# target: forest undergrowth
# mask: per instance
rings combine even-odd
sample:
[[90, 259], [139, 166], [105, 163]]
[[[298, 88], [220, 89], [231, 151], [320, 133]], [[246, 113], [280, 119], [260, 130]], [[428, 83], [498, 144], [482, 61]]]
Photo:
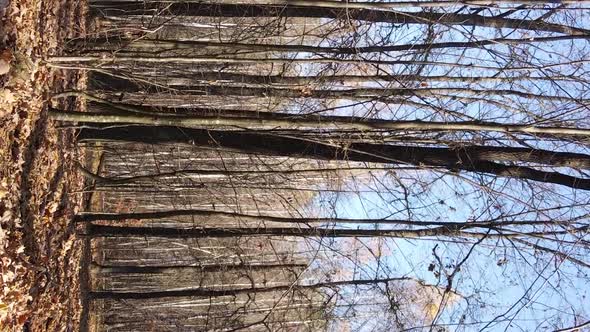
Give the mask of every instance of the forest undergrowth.
[[[76, 331], [80, 320], [79, 271], [82, 244], [76, 237], [72, 217], [81, 207], [82, 179], [75, 172], [75, 160], [83, 157], [74, 147], [72, 130], [59, 130], [46, 116], [52, 94], [84, 85], [84, 74], [70, 73], [44, 65], [44, 60], [48, 55], [59, 54], [66, 41], [85, 34], [85, 2], [62, 0], [0, 0], [0, 266], [2, 278], [0, 282], [0, 331]], [[80, 106], [73, 100], [53, 100], [54, 105], [66, 109]]]

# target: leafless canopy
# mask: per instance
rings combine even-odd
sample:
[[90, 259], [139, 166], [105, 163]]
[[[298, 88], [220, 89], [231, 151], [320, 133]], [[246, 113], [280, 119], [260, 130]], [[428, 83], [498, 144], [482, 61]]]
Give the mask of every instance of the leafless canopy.
[[428, 331], [555, 330], [584, 325], [590, 318], [586, 298], [589, 268], [590, 138], [590, 12], [587, 1], [360, 1], [300, 0], [90, 1], [94, 31], [84, 39], [70, 41], [67, 54], [48, 59], [49, 66], [90, 72], [87, 91], [65, 91], [54, 98], [78, 97], [87, 102], [88, 113], [51, 110], [52, 118], [77, 129], [79, 145], [103, 153], [99, 167], [79, 166], [92, 185], [94, 208], [77, 216], [93, 244], [92, 280], [93, 326], [99, 330], [319, 331]]

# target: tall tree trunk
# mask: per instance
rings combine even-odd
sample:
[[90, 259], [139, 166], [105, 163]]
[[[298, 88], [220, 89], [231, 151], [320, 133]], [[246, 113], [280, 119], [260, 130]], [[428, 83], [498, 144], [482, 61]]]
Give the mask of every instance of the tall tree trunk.
[[251, 215], [241, 213], [194, 209], [190, 210], [171, 210], [151, 212], [127, 213], [83, 213], [76, 216], [75, 220], [79, 222], [108, 221], [120, 221], [130, 219], [162, 219], [174, 217], [185, 216], [214, 218], [223, 217], [233, 218], [238, 221], [262, 221], [292, 224], [332, 223], [341, 224], [366, 224], [373, 225], [377, 224], [403, 226], [415, 226], [419, 227], [430, 226], [442, 227], [456, 231], [471, 228], [490, 228], [502, 226], [502, 227], [518, 225], [523, 226], [547, 225], [552, 224], [565, 225], [568, 221], [556, 220], [512, 220], [504, 221], [500, 220], [486, 221], [454, 222], [405, 220], [395, 219], [377, 219], [379, 218], [365, 219], [327, 218], [280, 217], [267, 215]]
[[104, 266], [92, 265], [92, 268], [95, 273], [111, 273], [115, 274], [119, 273], [123, 274], [136, 273], [159, 274], [164, 273], [183, 273], [183, 271], [193, 270], [197, 270], [204, 273], [211, 272], [219, 272], [235, 270], [254, 271], [273, 269], [293, 269], [299, 271], [308, 266], [307, 264], [299, 263], [278, 263], [274, 264], [225, 264], [197, 266], [180, 266], [176, 265], [164, 266], [139, 266], [135, 265], [115, 266]]
[[186, 143], [194, 145], [238, 150], [242, 152], [281, 156], [288, 156], [329, 160], [344, 160], [394, 164], [399, 163], [417, 165], [446, 167], [450, 170], [461, 170], [559, 184], [574, 188], [590, 190], [590, 179], [579, 178], [561, 173], [537, 170], [526, 166], [504, 164], [498, 162], [515, 163], [535, 163], [553, 166], [581, 168], [588, 169], [590, 164], [590, 155], [524, 148], [481, 146], [465, 146], [454, 148], [447, 148], [361, 143], [338, 144], [302, 139], [297, 137], [262, 133], [248, 133], [233, 131], [217, 131], [163, 126], [159, 127], [145, 126], [129, 126], [122, 128], [92, 129], [88, 128], [82, 129], [78, 136], [78, 140], [107, 140], [152, 143]]
[[123, 54], [132, 54], [141, 50], [141, 54], [157, 53], [165, 50], [169, 51], [176, 50], [192, 50], [199, 51], [206, 49], [248, 50], [270, 52], [288, 52], [331, 53], [341, 55], [350, 55], [366, 53], [378, 53], [458, 48], [478, 48], [489, 45], [517, 45], [579, 39], [590, 39], [590, 35], [566, 35], [564, 36], [556, 36], [520, 39], [502, 38], [489, 39], [461, 42], [445, 42], [418, 44], [410, 44], [350, 47], [338, 46], [333, 47], [323, 46], [279, 44], [263, 44], [232, 42], [172, 40], [156, 39], [119, 39], [112, 37], [94, 40], [90, 43], [86, 41], [73, 48], [82, 48], [81, 54], [95, 54], [102, 51], [107, 51], [109, 55], [114, 51]]
[[427, 229], [396, 229], [392, 230], [380, 229], [339, 229], [314, 227], [300, 228], [291, 227], [241, 228], [182, 228], [160, 227], [138, 227], [101, 225], [90, 223], [86, 225], [86, 234], [91, 237], [155, 237], [179, 239], [186, 238], [196, 239], [205, 238], [231, 238], [249, 236], [276, 236], [299, 237], [342, 238], [350, 237], [361, 238], [379, 237], [402, 238], [445, 237], [481, 238], [518, 237], [572, 234], [586, 232], [590, 226], [585, 226], [563, 230], [554, 231], [526, 232], [521, 231], [513, 232], [505, 230], [500, 227], [488, 227], [494, 232], [480, 232], [459, 230], [447, 227], [438, 227]]
[[[516, 133], [541, 134], [558, 136], [569, 135], [590, 136], [590, 129], [561, 127], [541, 127], [530, 125], [508, 124], [492, 122], [481, 122], [469, 121], [459, 122], [411, 121], [402, 121], [375, 119], [368, 119], [359, 117], [303, 115], [274, 113], [258, 113], [256, 117], [252, 116], [254, 112], [244, 111], [241, 117], [232, 117], [188, 115], [166, 115], [153, 108], [142, 107], [137, 110], [145, 113], [148, 109], [153, 111], [153, 116], [148, 113], [138, 114], [109, 114], [85, 112], [66, 112], [53, 109], [48, 113], [52, 119], [62, 121], [90, 123], [116, 123], [173, 126], [192, 128], [208, 128], [231, 127], [266, 130], [303, 130], [308, 129], [353, 131], [359, 134], [376, 131], [462, 131]], [[116, 112], [133, 109], [134, 105], [125, 105], [120, 110], [115, 107], [108, 105], [101, 105], [100, 109]], [[585, 163], [583, 167], [590, 167], [590, 163]], [[209, 114], [214, 114], [215, 110], [210, 110]], [[218, 115], [224, 111], [217, 111]], [[570, 154], [569, 158], [575, 156]]]
[[169, 2], [111, 1], [101, 1], [92, 5], [92, 13], [97, 16], [156, 15], [231, 17], [293, 17], [345, 19], [350, 19], [371, 22], [398, 24], [429, 24], [438, 23], [444, 25], [478, 26], [496, 28], [532, 30], [577, 35], [590, 34], [589, 30], [553, 23], [549, 23], [542, 21], [491, 17], [473, 14], [438, 13], [434, 12], [408, 12], [388, 10], [360, 9], [352, 9], [342, 6], [335, 8], [316, 6], [271, 5], [251, 4], [216, 4], [196, 2]]
[[[388, 82], [408, 83], [412, 84], [428, 82], [479, 83], [505, 83], [521, 81], [543, 81], [552, 82], [569, 80], [576, 81], [578, 77], [552, 75], [543, 76], [545, 77], [525, 75], [511, 77], [507, 76], [459, 76], [437, 75], [428, 76], [412, 75], [387, 75], [383, 74], [351, 75], [332, 75], [320, 76], [314, 75], [310, 76], [264, 75], [257, 75], [226, 72], [209, 72], [205, 71], [188, 75], [176, 75], [168, 74], [164, 79], [154, 78], [154, 83], [174, 89], [192, 85], [196, 82], [204, 82], [216, 84], [226, 83], [272, 85], [313, 85], [317, 84], [352, 85], [359, 83], [370, 84], [381, 81]], [[146, 83], [139, 83], [133, 80], [133, 77], [126, 79], [98, 72], [92, 72], [90, 76], [90, 82], [89, 90], [122, 91], [140, 91], [140, 86], [146, 91], [155, 90]], [[161, 87], [158, 91], [162, 91]]]
[[[241, 96], [264, 97], [291, 98], [340, 99], [351, 100], [378, 100], [386, 103], [391, 102], [404, 103], [402, 97], [406, 98], [415, 96], [425, 98], [450, 98], [456, 96], [474, 96], [479, 97], [488, 96], [513, 96], [541, 100], [568, 102], [576, 102], [582, 104], [590, 102], [588, 99], [581, 99], [570, 96], [549, 95], [509, 89], [478, 89], [463, 87], [433, 88], [406, 88], [402, 87], [382, 88], [374, 88], [370, 87], [358, 88], [334, 89], [319, 88], [315, 89], [306, 89], [274, 86], [262, 87], [223, 85], [212, 85], [202, 84], [191, 86], [176, 86], [170, 87], [170, 91], [182, 91], [183, 94], [205, 96]], [[152, 93], [166, 91], [162, 87], [136, 84], [129, 84], [117, 92], [145, 92]]]
[[235, 296], [240, 294], [294, 291], [299, 291], [307, 289], [319, 289], [329, 287], [372, 285], [407, 280], [411, 278], [403, 277], [397, 278], [390, 278], [363, 280], [352, 280], [324, 282], [306, 285], [286, 285], [266, 287], [256, 287], [225, 290], [201, 289], [199, 288], [195, 289], [160, 291], [138, 293], [136, 292], [93, 292], [88, 295], [94, 299], [114, 299], [118, 300], [127, 299], [146, 299], [166, 297], [187, 297], [191, 296], [206, 297], [229, 296]]

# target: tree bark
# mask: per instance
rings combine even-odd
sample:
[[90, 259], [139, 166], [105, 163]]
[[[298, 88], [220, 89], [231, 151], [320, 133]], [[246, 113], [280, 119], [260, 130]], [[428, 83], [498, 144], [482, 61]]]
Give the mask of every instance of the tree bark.
[[[191, 86], [174, 86], [169, 88], [170, 91], [180, 91], [184, 94], [202, 96], [236, 96], [290, 98], [342, 99], [349, 100], [378, 100], [385, 103], [393, 101], [401, 103], [400, 97], [445, 98], [468, 96], [482, 97], [487, 96], [513, 96], [521, 98], [563, 102], [575, 102], [581, 104], [588, 104], [590, 100], [566, 96], [544, 94], [508, 89], [476, 89], [465, 87], [431, 88], [406, 88], [402, 87], [382, 88], [371, 88], [373, 87], [339, 89], [317, 88], [306, 89], [274, 86], [262, 87], [223, 85], [214, 85], [202, 84]], [[153, 93], [166, 91], [166, 88], [136, 84], [131, 83], [117, 92], [139, 93], [137, 92]], [[108, 86], [105, 91], [111, 91]]]
[[220, 272], [233, 270], [256, 271], [271, 269], [295, 269], [300, 270], [308, 266], [307, 264], [299, 263], [278, 263], [276, 264], [234, 264], [230, 265], [226, 264], [212, 265], [179, 266], [175, 265], [165, 266], [142, 266], [132, 265], [104, 266], [92, 265], [92, 268], [98, 273], [112, 273], [114, 274], [119, 273], [123, 274], [138, 273], [158, 274], [165, 273], [182, 273], [189, 270], [197, 270], [205, 273], [210, 272]]
[[135, 292], [92, 292], [88, 295], [93, 299], [112, 299], [116, 300], [131, 299], [148, 299], [166, 297], [207, 297], [230, 296], [235, 296], [240, 294], [278, 292], [293, 291], [299, 291], [307, 289], [319, 289], [329, 287], [372, 285], [397, 281], [410, 280], [412, 278], [404, 277], [388, 278], [365, 280], [348, 280], [342, 281], [322, 282], [314, 284], [304, 285], [283, 285], [271, 287], [255, 287], [226, 290], [216, 290], [203, 288], [179, 290], [160, 291], [139, 293]]
[[[215, 84], [230, 83], [258, 85], [292, 85], [296, 86], [305, 85], [330, 84], [339, 85], [351, 85], [359, 83], [368, 84], [381, 81], [388, 82], [409, 83], [414, 84], [428, 82], [479, 83], [506, 83], [522, 81], [542, 81], [546, 82], [565, 81], [578, 81], [580, 77], [574, 77], [550, 75], [542, 77], [538, 76], [521, 75], [512, 77], [508, 76], [459, 76], [437, 75], [428, 76], [412, 75], [336, 75], [316, 76], [256, 75], [227, 72], [200, 72], [187, 76], [182, 76], [167, 75], [165, 80], [154, 79], [157, 85], [164, 85], [172, 89], [179, 87], [194, 85], [193, 82], [204, 82]], [[136, 82], [133, 77], [126, 79], [98, 72], [92, 72], [89, 81], [89, 90], [122, 91], [129, 89], [137, 89], [137, 84], [148, 91], [152, 89], [149, 85]]]
[[[153, 108], [155, 115], [143, 114], [110, 114], [87, 112], [68, 112], [52, 109], [48, 112], [52, 119], [60, 121], [91, 123], [106, 123], [143, 124], [157, 126], [174, 126], [192, 128], [208, 128], [231, 127], [245, 128], [249, 130], [256, 129], [268, 130], [289, 129], [349, 130], [361, 133], [378, 130], [395, 131], [464, 131], [514, 133], [539, 134], [561, 136], [590, 136], [590, 129], [561, 127], [542, 127], [531, 125], [505, 124], [501, 123], [468, 121], [461, 122], [411, 121], [402, 121], [360, 118], [360, 117], [303, 115], [272, 114], [261, 114], [257, 117], [245, 116], [240, 117], [163, 115]], [[113, 106], [109, 108], [116, 112], [122, 112]], [[132, 108], [132, 105], [125, 105], [126, 109]], [[586, 163], [584, 167], [589, 167], [590, 163]], [[144, 106], [141, 111], [147, 111]], [[246, 116], [252, 112], [245, 112]]]
[[182, 228], [160, 227], [138, 227], [101, 225], [90, 223], [86, 225], [86, 235], [93, 238], [100, 237], [153, 237], [179, 239], [226, 238], [262, 236], [305, 237], [336, 238], [345, 238], [349, 237], [360, 238], [371, 238], [378, 237], [401, 238], [449, 237], [478, 238], [502, 238], [525, 237], [530, 236], [534, 237], [550, 235], [582, 233], [587, 231], [590, 226], [585, 226], [566, 230], [531, 232], [512, 231], [496, 227], [489, 227], [493, 232], [479, 232], [458, 230], [446, 227], [438, 227], [426, 229], [398, 229], [390, 230], [378, 229], [339, 229], [314, 227], [300, 228], [291, 227], [241, 228]]
[[201, 56], [119, 56], [113, 55], [108, 57], [98, 56], [51, 56], [46, 59], [48, 67], [64, 69], [82, 69], [93, 70], [96, 68], [88, 67], [81, 68], [80, 66], [72, 67], [61, 65], [61, 63], [80, 63], [101, 64], [101, 72], [106, 68], [120, 68], [122, 63], [163, 63], [186, 64], [201, 64], [205, 65], [218, 64], [230, 65], [267, 64], [320, 64], [366, 65], [385, 66], [424, 66], [428, 65], [445, 67], [462, 68], [472, 70], [476, 69], [497, 71], [503, 73], [537, 71], [545, 69], [567, 65], [574, 65], [583, 64], [589, 62], [588, 60], [577, 60], [540, 65], [532, 65], [509, 67], [499, 67], [480, 65], [473, 63], [464, 63], [437, 61], [419, 60], [376, 60], [360, 58], [358, 59], [343, 59], [334, 57], [318, 58], [248, 58]]
[[183, 216], [194, 216], [211, 218], [218, 217], [227, 217], [236, 219], [240, 221], [262, 221], [291, 224], [333, 223], [338, 224], [366, 224], [373, 225], [378, 224], [404, 226], [430, 226], [443, 227], [450, 231], [457, 231], [472, 228], [487, 228], [513, 226], [524, 226], [547, 225], [551, 224], [564, 225], [568, 223], [566, 221], [554, 220], [527, 220], [505, 221], [483, 221], [461, 222], [423, 221], [392, 219], [377, 219], [379, 218], [365, 219], [325, 218], [281, 217], [266, 215], [252, 215], [240, 213], [196, 209], [188, 210], [177, 209], [173, 210], [151, 212], [129, 213], [93, 213], [85, 212], [75, 216], [75, 221], [80, 222], [107, 221], [121, 221], [129, 219], [162, 219]]
[[[486, 7], [492, 5], [496, 6], [503, 5], [544, 5], [548, 1], [538, 0], [460, 0], [460, 3], [455, 0], [430, 0], [426, 1], [399, 1], [391, 2], [361, 1], [347, 2], [343, 7], [351, 9], [391, 9], [412, 7], [417, 8], [447, 7], [460, 5], [471, 6], [482, 6]], [[201, 3], [224, 4], [246, 4], [269, 5], [288, 5], [308, 7], [342, 8], [343, 4], [337, 0], [200, 0]], [[560, 4], [584, 4], [590, 2], [587, 0], [560, 0]], [[97, 3], [105, 2], [101, 0], [92, 0]], [[106, 2], [112, 2], [118, 0], [107, 0]], [[130, 0], [121, 0], [125, 2]]]
[[111, 37], [107, 39], [97, 39], [90, 43], [86, 42], [74, 48], [83, 48], [81, 54], [91, 55], [105, 50], [110, 54], [114, 51], [124, 54], [132, 54], [140, 49], [155, 53], [164, 50], [188, 50], [219, 49], [246, 50], [272, 52], [288, 52], [331, 53], [341, 55], [350, 55], [366, 53], [378, 53], [458, 48], [479, 48], [489, 45], [517, 45], [579, 39], [590, 39], [590, 35], [566, 35], [564, 36], [555, 36], [520, 39], [502, 38], [488, 39], [464, 42], [445, 42], [418, 44], [389, 45], [348, 47], [340, 46], [331, 47], [323, 46], [279, 44], [262, 44], [230, 42], [180, 40], [148, 39], [119, 39]]
[[215, 4], [195, 2], [155, 2], [125, 1], [101, 1], [91, 6], [91, 13], [96, 16], [159, 15], [184, 16], [244, 17], [296, 17], [315, 18], [350, 19], [368, 22], [398, 24], [431, 24], [436, 23], [447, 25], [478, 26], [505, 29], [517, 29], [553, 32], [576, 35], [588, 35], [590, 31], [580, 28], [541, 21], [491, 17], [472, 14], [440, 13], [434, 12], [405, 12], [401, 11], [349, 8], [342, 6], [335, 8], [316, 6], [296, 6], [288, 4], [280, 5], [245, 4]]
[[535, 163], [550, 166], [583, 168], [588, 169], [590, 164], [590, 156], [582, 154], [523, 148], [482, 146], [463, 146], [455, 148], [445, 148], [362, 143], [350, 143], [345, 145], [307, 140], [291, 136], [277, 135], [265, 133], [248, 133], [233, 131], [219, 131], [163, 126], [159, 127], [147, 126], [130, 126], [122, 128], [92, 129], [88, 128], [81, 129], [78, 136], [79, 141], [97, 140], [139, 142], [155, 144], [164, 143], [186, 143], [194, 145], [236, 150], [241, 152], [329, 160], [344, 160], [393, 164], [406, 164], [444, 167], [450, 170], [462, 170], [499, 176], [518, 178], [563, 185], [578, 189], [590, 190], [590, 179], [580, 178], [556, 172], [541, 171], [525, 166], [504, 164], [498, 162]]

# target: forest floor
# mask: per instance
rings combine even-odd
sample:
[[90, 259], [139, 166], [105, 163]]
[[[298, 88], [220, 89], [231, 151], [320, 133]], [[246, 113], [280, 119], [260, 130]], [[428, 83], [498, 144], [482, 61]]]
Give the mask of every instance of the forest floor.
[[72, 100], [50, 101], [53, 93], [80, 88], [86, 82], [83, 75], [51, 68], [45, 65], [43, 60], [49, 55], [58, 54], [67, 40], [85, 34], [85, 2], [68, 0], [0, 0], [0, 272], [0, 331], [78, 331], [81, 313], [80, 288], [80, 260], [82, 256], [82, 241], [76, 237], [73, 215], [81, 208], [83, 181], [76, 171], [75, 161], [84, 158], [74, 145], [74, 137], [71, 130], [58, 129], [46, 115], [49, 105], [66, 109], [81, 106]]

